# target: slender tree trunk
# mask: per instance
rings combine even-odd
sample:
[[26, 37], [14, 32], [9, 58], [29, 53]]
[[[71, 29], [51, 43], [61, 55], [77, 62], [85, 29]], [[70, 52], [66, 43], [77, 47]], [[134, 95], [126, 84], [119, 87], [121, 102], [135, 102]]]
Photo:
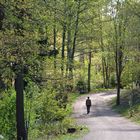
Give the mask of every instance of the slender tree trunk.
[[[116, 76], [117, 88], [116, 86], [117, 90], [117, 94], [116, 105], [120, 105], [120, 80], [119, 65], [119, 58], [118, 60], [119, 55], [118, 54], [120, 42], [119, 39], [118, 28], [118, 24], [119, 24], [117, 20], [118, 17], [116, 16], [114, 20], [114, 24], [115, 36], [115, 58], [116, 72]], [[119, 9], [118, 4], [118, 0], [117, 2], [117, 8], [116, 6], [117, 13]]]
[[118, 43], [118, 39], [117, 28], [115, 24], [115, 28], [116, 34], [115, 32], [116, 36], [115, 34], [116, 38], [116, 42], [115, 51], [115, 58], [116, 70], [116, 74], [117, 88], [117, 94], [116, 105], [120, 105], [120, 79], [119, 68], [118, 55], [118, 46], [119, 48]]
[[[115, 38], [115, 43], [116, 41], [115, 48], [115, 58], [116, 68], [116, 72], [117, 88], [117, 97], [116, 104], [119, 105], [120, 105], [120, 98], [121, 82], [121, 76], [123, 69], [123, 64], [122, 66], [123, 60], [123, 52], [125, 45], [125, 34], [126, 26], [127, 18], [125, 14], [123, 12], [122, 15], [116, 15], [115, 19], [114, 17], [114, 22]], [[126, 5], [122, 5], [119, 3], [122, 3], [118, 0], [117, 2], [116, 9], [117, 12], [115, 13], [119, 13], [120, 8], [125, 8], [124, 6]]]
[[109, 88], [109, 72], [108, 59], [105, 59], [105, 71], [106, 83], [106, 88]]
[[119, 105], [120, 105], [120, 92], [121, 86], [120, 79], [120, 75], [118, 75], [117, 78], [117, 97], [116, 104]]
[[91, 50], [89, 53], [89, 57], [88, 70], [88, 92], [92, 91], [91, 90]]
[[[54, 25], [53, 33], [54, 35], [54, 49], [53, 47], [54, 51], [56, 51], [56, 34], [57, 34], [56, 30], [56, 26]], [[54, 69], [56, 69], [56, 55], [54, 55]]]
[[62, 40], [62, 50], [61, 54], [62, 60], [61, 68], [62, 78], [64, 74], [64, 65], [65, 51], [65, 47], [66, 33], [66, 20], [65, 22], [66, 18], [66, 0], [64, 2], [64, 16], [65, 14], [64, 19], [63, 27]]
[[69, 68], [71, 79], [73, 79], [73, 72], [74, 60], [74, 56], [76, 47], [76, 43], [78, 30], [79, 22], [80, 8], [81, 4], [81, 0], [78, 0], [78, 6], [77, 4], [78, 8], [77, 6], [77, 12], [75, 24], [74, 36], [73, 41], [73, 46], [71, 51], [70, 62], [70, 68]]
[[67, 32], [67, 60], [66, 73], [69, 78], [68, 74], [69, 76], [69, 71], [71, 63], [70, 65], [71, 61], [70, 62], [71, 57], [71, 48], [70, 50], [71, 42], [71, 17], [68, 18], [70, 18], [69, 21]]
[[[53, 44], [54, 48], [53, 48], [55, 52], [56, 50], [56, 39], [57, 35], [56, 24], [56, 8], [55, 6], [54, 15], [54, 20], [53, 33], [53, 42], [54, 40]], [[56, 55], [54, 55], [54, 72], [56, 72]], [[57, 2], [56, 4], [56, 0], [54, 0], [55, 4], [56, 7]]]
[[[115, 27], [116, 35], [115, 34], [116, 38], [116, 42], [115, 53], [115, 57], [116, 69], [116, 73], [117, 87], [117, 97], [116, 104], [119, 105], [120, 105], [120, 97], [121, 83], [121, 76], [123, 68], [122, 69], [123, 55], [123, 50], [122, 52], [123, 46], [121, 45], [124, 45], [123, 41], [120, 42], [118, 40], [118, 36], [121, 37], [122, 37], [122, 32], [121, 28], [122, 24], [121, 26], [119, 22], [118, 29], [117, 31], [117, 26]], [[117, 43], [119, 42], [119, 44]]]
[[121, 49], [119, 45], [118, 47], [118, 43], [116, 43], [116, 48], [115, 57], [116, 69], [116, 73], [117, 87], [117, 96], [116, 105], [120, 105], [120, 96], [121, 84], [121, 80], [122, 66], [122, 51], [120, 55], [120, 52], [121, 50], [119, 49]]
[[109, 78], [109, 67], [107, 65], [106, 74], [106, 78], [107, 88], [109, 88], [109, 81], [110, 83]]
[[3, 20], [5, 16], [4, 10], [4, 6], [0, 4], [0, 30], [2, 30], [3, 22]]
[[[107, 73], [108, 73], [107, 69], [108, 71], [107, 66], [107, 61], [104, 55], [105, 54], [102, 54], [102, 65], [103, 79], [103, 86], [104, 88], [108, 88], [107, 82], [108, 78], [107, 80]], [[103, 36], [103, 30], [102, 19], [102, 15], [101, 14], [99, 15], [100, 23], [100, 41], [101, 45], [100, 45], [102, 52], [102, 53], [104, 53], [104, 49], [105, 45], [104, 47]], [[99, 12], [100, 13], [100, 9]]]
[[103, 80], [103, 87], [106, 88], [106, 80], [105, 67], [105, 63], [104, 65], [105, 61], [103, 55], [102, 58], [102, 68]]
[[79, 18], [80, 10], [81, 0], [78, 1], [78, 6], [76, 18], [75, 25], [75, 30], [73, 42], [72, 56], [72, 59], [74, 59], [74, 55], [76, 46], [76, 42], [78, 30], [79, 22]]
[[61, 53], [62, 60], [61, 71], [63, 77], [64, 69], [64, 64], [65, 52], [64, 53], [65, 49], [65, 45], [66, 33], [66, 25], [64, 25], [63, 28], [62, 43], [62, 55]]

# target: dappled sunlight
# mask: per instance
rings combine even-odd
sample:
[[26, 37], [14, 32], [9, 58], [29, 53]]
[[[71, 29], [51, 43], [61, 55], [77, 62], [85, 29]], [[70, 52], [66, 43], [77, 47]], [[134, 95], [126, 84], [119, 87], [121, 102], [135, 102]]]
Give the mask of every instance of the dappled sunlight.
[[[123, 138], [123, 140], [132, 140], [132, 138], [135, 138], [137, 140], [140, 138], [140, 126], [137, 125], [131, 122], [123, 117], [119, 114], [113, 111], [109, 105], [108, 107], [108, 101], [109, 101], [114, 97], [116, 96], [115, 93], [109, 93], [105, 92], [103, 93], [86, 95], [81, 98], [80, 97], [74, 105], [74, 111], [72, 116], [76, 119], [78, 124], [80, 125], [82, 124], [86, 126], [90, 129], [90, 131], [84, 138], [78, 139], [81, 140], [91, 140], [92, 136], [93, 137], [97, 140], [99, 139], [109, 140], [114, 139], [112, 140], [117, 140]], [[91, 112], [88, 114], [86, 114], [86, 108], [85, 104], [86, 96], [89, 96], [92, 100]]]

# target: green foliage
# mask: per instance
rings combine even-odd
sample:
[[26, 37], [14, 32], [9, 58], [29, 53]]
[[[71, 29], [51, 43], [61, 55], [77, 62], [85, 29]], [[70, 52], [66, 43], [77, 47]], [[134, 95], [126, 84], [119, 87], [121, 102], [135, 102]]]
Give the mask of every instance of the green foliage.
[[[46, 135], [50, 137], [50, 136], [54, 136], [63, 134], [67, 132], [67, 128], [74, 126], [74, 123], [72, 119], [70, 118], [69, 117], [70, 112], [72, 111], [71, 109], [71, 105], [70, 105], [73, 100], [69, 99], [65, 102], [62, 97], [61, 97], [59, 92], [55, 90], [50, 86], [48, 86], [48, 88], [40, 90], [38, 88], [34, 83], [30, 82], [28, 83], [30, 83], [26, 88], [25, 112], [27, 117], [26, 120], [29, 120], [29, 138], [32, 139], [39, 138], [42, 136]], [[64, 96], [62, 92], [60, 93]], [[57, 97], [60, 96], [59, 98]]]
[[[36, 84], [30, 81], [28, 81], [28, 85], [25, 90], [25, 102], [24, 100], [25, 108], [25, 121], [28, 122], [29, 126], [28, 130], [29, 138], [29, 139], [33, 139], [33, 140], [42, 136], [46, 135], [50, 136], [50, 135], [54, 136], [63, 134], [67, 132], [67, 128], [75, 126], [74, 125], [74, 123], [72, 119], [68, 117], [71, 110], [69, 104], [65, 109], [64, 106], [60, 106], [61, 100], [56, 99], [57, 92], [51, 88], [48, 88], [42, 91], [40, 90]], [[7, 139], [15, 139], [16, 133], [16, 111], [15, 107], [16, 107], [15, 103], [16, 99], [15, 92], [14, 90], [8, 90], [1, 94], [1, 98], [0, 103], [1, 104], [0, 109], [0, 115], [1, 113], [0, 120], [0, 128], [1, 132], [0, 133]]]
[[15, 106], [16, 102], [15, 104], [16, 100], [16, 95], [14, 90], [13, 89], [9, 89], [8, 91], [3, 92], [1, 97], [0, 100], [0, 134], [4, 136], [4, 138], [9, 140], [14, 139], [15, 139], [16, 133], [16, 104]]
[[55, 92], [50, 90], [45, 90], [47, 91], [44, 91], [40, 94], [42, 95], [38, 97], [37, 100], [39, 104], [39, 107], [37, 111], [39, 116], [40, 116], [42, 123], [45, 124], [49, 122], [51, 123], [59, 120], [63, 120], [64, 116], [65, 116], [65, 112], [64, 109], [59, 107], [59, 104], [58, 106], [59, 101], [58, 101], [54, 98], [56, 97]]
[[[122, 84], [126, 86], [126, 87], [131, 89], [132, 87], [133, 89], [133, 82], [138, 81], [139, 81], [140, 77], [140, 72], [139, 74], [140, 71], [139, 62], [135, 61], [135, 63], [131, 58], [126, 64], [122, 77]], [[132, 59], [134, 57], [133, 55]]]
[[30, 115], [30, 120], [28, 116], [27, 120], [28, 118], [30, 121], [29, 133], [29, 137], [33, 139], [34, 138], [40, 137], [46, 135], [56, 135], [60, 134], [65, 133], [69, 125], [72, 124], [71, 119], [67, 118], [67, 117], [69, 114], [69, 108], [65, 108], [62, 104], [62, 103], [61, 99], [58, 99], [57, 96], [57, 92], [52, 88], [51, 87], [46, 89], [40, 90], [37, 89], [34, 84], [30, 84], [27, 88], [26, 90], [27, 98], [25, 102], [26, 104], [26, 110], [29, 117]]
[[111, 104], [112, 104], [114, 110], [115, 110], [124, 116], [131, 119], [131, 120], [136, 122], [139, 123], [140, 123], [140, 90], [136, 89], [138, 90], [134, 89], [136, 90], [126, 91], [124, 91], [121, 97], [121, 104], [118, 106], [116, 106], [115, 100], [117, 99], [113, 99]]
[[83, 126], [75, 126], [76, 130], [76, 133], [72, 134], [65, 134], [58, 136], [55, 138], [53, 139], [56, 140], [75, 140], [80, 138], [85, 135], [85, 134], [89, 132], [87, 127]]
[[[132, 89], [132, 82], [139, 81], [140, 79], [140, 67], [139, 63], [140, 53], [140, 40], [140, 32], [139, 3], [136, 1], [122, 1], [117, 3], [106, 0], [52, 0], [46, 0], [42, 1], [34, 0], [27, 0], [23, 1], [19, 0], [1, 0], [0, 4], [4, 5], [5, 18], [2, 23], [3, 25], [0, 31], [0, 87], [2, 92], [5, 88], [8, 90], [0, 94], [1, 97], [0, 102], [0, 128], [2, 135], [13, 140], [16, 132], [15, 117], [15, 95], [14, 90], [9, 90], [12, 86], [14, 89], [14, 80], [18, 71], [23, 67], [27, 67], [27, 73], [23, 76], [27, 83], [27, 86], [24, 93], [25, 105], [25, 119], [29, 124], [29, 138], [33, 139], [41, 134], [45, 133], [48, 135], [52, 134], [57, 135], [65, 132], [71, 121], [67, 116], [69, 115], [71, 108], [69, 104], [69, 96], [67, 91], [72, 91], [77, 85], [77, 90], [85, 92], [88, 79], [88, 74], [87, 74], [89, 58], [89, 52], [92, 51], [91, 66], [91, 89], [105, 90], [102, 87], [111, 88], [116, 86], [115, 68], [115, 63], [118, 59], [117, 65], [120, 64], [119, 70], [121, 77], [121, 84], [126, 87]], [[48, 56], [50, 50], [58, 49], [59, 53], [56, 57], [53, 53], [52, 57]], [[39, 56], [42, 51], [47, 55], [45, 56]], [[116, 54], [121, 57], [114, 59]], [[45, 43], [40, 44], [39, 42], [45, 40]]]
[[86, 83], [83, 81], [81, 80], [77, 82], [76, 89], [81, 93], [85, 93], [87, 90]]
[[24, 104], [25, 116], [25, 120], [28, 124], [28, 130], [29, 138], [34, 138], [38, 137], [38, 136], [40, 133], [36, 124], [36, 121], [37, 115], [35, 110], [36, 108], [35, 100], [38, 95], [40, 92], [40, 90], [38, 86], [28, 78], [25, 79], [28, 81], [28, 85], [26, 87], [24, 94]]
[[112, 86], [114, 88], [116, 85], [116, 80], [114, 75], [112, 75], [110, 81], [111, 88]]

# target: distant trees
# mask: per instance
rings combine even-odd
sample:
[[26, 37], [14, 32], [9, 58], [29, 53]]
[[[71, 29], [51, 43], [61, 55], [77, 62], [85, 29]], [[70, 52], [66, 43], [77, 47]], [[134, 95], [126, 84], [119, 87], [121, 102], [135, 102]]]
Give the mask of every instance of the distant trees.
[[116, 1], [116, 14], [114, 18], [114, 23], [115, 39], [115, 45], [114, 43], [115, 47], [114, 46], [115, 50], [115, 57], [116, 69], [116, 73], [117, 89], [117, 99], [116, 104], [119, 105], [120, 103], [120, 89], [122, 85], [121, 84], [121, 77], [123, 69], [124, 57], [124, 51], [126, 46], [125, 45], [125, 41], [126, 29], [127, 19], [127, 15], [125, 11], [125, 3], [121, 3], [120, 1]]
[[[112, 37], [108, 38], [108, 43], [114, 48], [110, 49], [113, 50], [114, 54], [115, 66], [116, 79], [117, 93], [117, 97], [116, 104], [119, 105], [120, 103], [120, 89], [124, 87], [122, 79], [125, 69], [126, 71], [127, 63], [128, 65], [127, 61], [131, 61], [134, 62], [134, 58], [133, 58], [132, 54], [135, 54], [137, 50], [137, 56], [139, 56], [139, 50], [136, 49], [136, 50], [134, 49], [139, 43], [134, 38], [136, 38], [140, 35], [137, 34], [139, 34], [138, 27], [136, 22], [134, 23], [135, 20], [139, 20], [137, 14], [136, 16], [134, 13], [134, 11], [132, 12], [128, 11], [130, 10], [130, 3], [132, 4], [132, 1], [121, 1], [118, 0], [114, 1], [110, 1], [110, 3], [108, 3], [108, 5], [107, 10], [108, 8], [107, 18], [110, 17], [111, 21], [110, 19], [109, 25], [110, 23], [110, 29], [105, 33], [111, 34]], [[137, 30], [135, 36], [132, 37], [131, 34], [132, 36], [131, 32], [134, 28]], [[132, 40], [129, 38], [133, 38], [133, 39]], [[135, 18], [132, 16], [135, 16]], [[110, 33], [108, 32], [109, 30], [110, 32]], [[137, 69], [137, 67], [134, 68]], [[130, 55], [131, 52], [131, 57]], [[133, 8], [131, 7], [132, 8], [131, 11]], [[133, 51], [132, 49], [133, 48]]]

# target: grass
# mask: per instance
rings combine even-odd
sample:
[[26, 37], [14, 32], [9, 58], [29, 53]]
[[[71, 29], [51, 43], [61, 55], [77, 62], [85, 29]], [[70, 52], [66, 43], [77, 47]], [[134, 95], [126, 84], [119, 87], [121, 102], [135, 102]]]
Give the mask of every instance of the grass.
[[[72, 134], [67, 134], [69, 133], [62, 135], [58, 136], [54, 139], [52, 140], [76, 140], [76, 139], [81, 137], [87, 133], [89, 132], [87, 131], [89, 131], [87, 127], [83, 126], [75, 126], [76, 130], [76, 132]], [[86, 92], [85, 94], [73, 93], [69, 93], [68, 97], [69, 103], [68, 105], [67, 105], [70, 111], [70, 116], [72, 114], [73, 108], [72, 106], [75, 101], [80, 97], [86, 95]]]
[[73, 110], [73, 106], [72, 108], [73, 103], [77, 100], [75, 99], [78, 99], [78, 97], [82, 96], [78, 93], [68, 93], [68, 101], [67, 108], [69, 111], [69, 115], [71, 115]]
[[[121, 93], [121, 104], [118, 106], [116, 106], [116, 98], [113, 99], [111, 103], [113, 110], [117, 111], [119, 113], [123, 116], [139, 124], [140, 124], [140, 91], [138, 90], [134, 90], [132, 91], [126, 91]], [[130, 98], [130, 94], [132, 94], [133, 92], [132, 104], [129, 103], [131, 103], [130, 100], [131, 102]]]
[[67, 134], [59, 135], [55, 137], [53, 136], [49, 137], [45, 136], [37, 140], [75, 140], [83, 136], [88, 132], [88, 127], [87, 129], [84, 125], [82, 128], [84, 129], [80, 130], [81, 127], [78, 128], [80, 129], [76, 129], [78, 130], [74, 133], [72, 134]]
[[[83, 126], [79, 126], [79, 128], [78, 128], [76, 133], [63, 135], [59, 136], [53, 140], [77, 140], [75, 139], [79, 138], [83, 136], [89, 131], [87, 127]], [[82, 130], [79, 129], [83, 128], [82, 129]]]
[[78, 131], [72, 134], [65, 134], [54, 137], [55, 136], [49, 137], [45, 136], [37, 140], [75, 140], [83, 136], [88, 132], [88, 127], [87, 129], [84, 125], [82, 128], [84, 128], [82, 130], [78, 129], [76, 130]]
[[77, 93], [69, 93], [68, 97], [69, 95], [69, 103], [74, 103], [72, 102], [76, 101], [77, 98], [81, 96], [81, 94]]
[[72, 123], [66, 122], [69, 123], [69, 127], [76, 128], [76, 132], [72, 134], [64, 132], [66, 133], [55, 136], [49, 136], [51, 137], [44, 136], [38, 140], [75, 140], [80, 137], [81, 137], [87, 133], [88, 132], [88, 128], [84, 126], [79, 126], [79, 125], [77, 126], [74, 119], [72, 118], [71, 117], [72, 111], [73, 113], [73, 108], [72, 106], [74, 102], [78, 99], [78, 97], [85, 95], [86, 94], [72, 93], [68, 93], [68, 105], [67, 103], [68, 116], [69, 120], [67, 120], [71, 122]]
[[[76, 126], [75, 124], [76, 132], [72, 134], [67, 134], [69, 133], [61, 135], [56, 137], [57, 138], [53, 138], [53, 140], [75, 140], [80, 137], [81, 137], [87, 133], [88, 132], [88, 128], [84, 126]], [[67, 106], [69, 110], [69, 114], [71, 115], [73, 110], [73, 107], [72, 106], [75, 101], [80, 97], [86, 95], [86, 94], [73, 93], [69, 93], [68, 98], [69, 103], [68, 104]]]
[[106, 92], [110, 92], [114, 91], [114, 89], [110, 89], [100, 88], [95, 88], [97, 89], [93, 89], [91, 92], [91, 93], [95, 93]]

